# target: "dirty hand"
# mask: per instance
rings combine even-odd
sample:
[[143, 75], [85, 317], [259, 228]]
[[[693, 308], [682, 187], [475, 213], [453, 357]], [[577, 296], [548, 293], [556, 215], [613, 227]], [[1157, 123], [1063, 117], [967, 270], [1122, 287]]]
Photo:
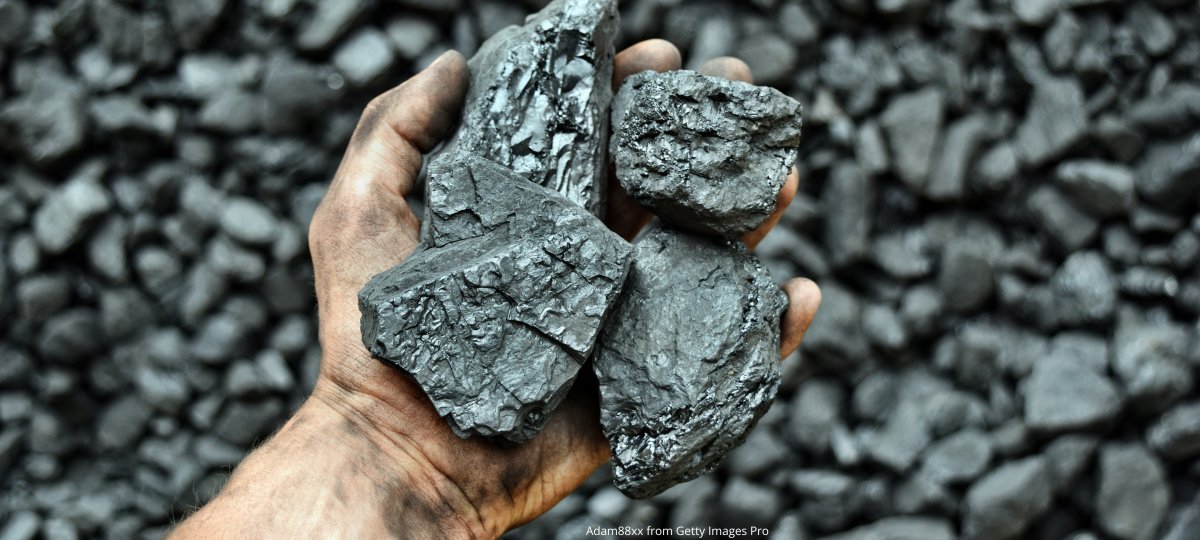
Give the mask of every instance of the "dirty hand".
[[[364, 112], [335, 177], [310, 226], [309, 242], [314, 264], [323, 361], [313, 395], [271, 440], [249, 456], [232, 476], [223, 493], [175, 531], [178, 537], [253, 536], [390, 537], [496, 536], [541, 514], [577, 487], [609, 457], [608, 445], [601, 432], [595, 386], [583, 371], [578, 382], [535, 439], [510, 449], [476, 438], [464, 440], [454, 435], [413, 380], [376, 360], [361, 343], [357, 293], [372, 276], [403, 261], [418, 245], [419, 221], [405, 201], [420, 170], [422, 155], [432, 150], [455, 125], [469, 79], [464, 58], [450, 51], [419, 75], [374, 99]], [[791, 302], [784, 316], [781, 353], [784, 357], [797, 347], [819, 303], [821, 295], [813, 282], [796, 278], [783, 286]], [[645, 70], [665, 71], [680, 68], [680, 53], [668, 42], [653, 40], [632, 46], [615, 57], [614, 87], [626, 76]], [[623, 194], [614, 180], [607, 222], [618, 234], [631, 239], [650, 219], [650, 214]], [[777, 212], [762, 226], [744, 239], [752, 249], [773, 227], [796, 192], [799, 180], [794, 169], [779, 195]], [[748, 81], [751, 75], [743, 62], [729, 58], [710, 61], [702, 70], [711, 75]]]

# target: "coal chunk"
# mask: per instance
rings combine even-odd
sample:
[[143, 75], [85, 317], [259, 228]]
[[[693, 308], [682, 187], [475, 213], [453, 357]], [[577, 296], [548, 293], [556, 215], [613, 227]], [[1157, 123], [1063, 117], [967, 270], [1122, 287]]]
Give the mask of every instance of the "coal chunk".
[[1116, 282], [1109, 264], [1098, 252], [1092, 251], [1073, 253], [1055, 273], [1051, 280], [1057, 307], [1057, 317], [1060, 322], [1072, 325], [1109, 321], [1114, 313], [1117, 299]]
[[1126, 214], [1133, 208], [1135, 200], [1135, 180], [1133, 171], [1123, 165], [1095, 160], [1079, 160], [1061, 163], [1056, 170], [1056, 181], [1081, 205], [1096, 217], [1102, 218]]
[[594, 364], [600, 385], [602, 426], [613, 450], [614, 483], [626, 494], [638, 498], [652, 496], [677, 483], [689, 480], [713, 469], [727, 452], [741, 444], [754, 424], [770, 406], [778, 389], [779, 321], [787, 300], [760, 262], [738, 242], [709, 240], [660, 224], [640, 236], [626, 288], [604, 330]]
[[614, 102], [612, 152], [621, 187], [641, 204], [675, 226], [699, 232], [735, 237], [759, 227], [774, 211], [776, 197], [796, 159], [801, 129], [801, 104], [774, 89], [703, 75], [690, 70], [662, 73], [646, 72], [627, 78]]
[[943, 122], [944, 94], [935, 87], [930, 87], [894, 98], [882, 114], [880, 122], [887, 134], [897, 173], [913, 192], [922, 192], [933, 164], [934, 152], [938, 143]]
[[81, 148], [86, 140], [87, 121], [85, 92], [81, 85], [74, 81], [45, 76], [44, 80], [38, 80], [29, 92], [8, 100], [0, 106], [0, 138], [5, 146], [11, 146], [36, 165], [53, 165]]
[[1126, 540], [1146, 540], [1153, 538], [1164, 517], [1170, 501], [1170, 491], [1167, 485], [1163, 467], [1144, 447], [1136, 443], [1111, 443], [1101, 448], [1099, 456], [1099, 486], [1095, 499], [1096, 517], [1102, 529], [1114, 537]]
[[442, 156], [431, 166], [428, 193], [430, 203], [423, 248], [396, 267], [374, 277], [360, 292], [363, 342], [373, 354], [413, 376], [459, 436], [480, 435], [520, 443], [534, 436], [567, 393], [582, 364], [591, 354], [605, 317], [616, 301], [629, 268], [633, 248], [577, 204], [488, 160], [456, 154]]
[[1121, 411], [1121, 400], [1118, 391], [1109, 378], [1071, 360], [1051, 357], [1040, 360], [1026, 384], [1025, 420], [1029, 427], [1036, 430], [1057, 431], [1080, 429], [1101, 425], [1111, 420]]
[[1015, 139], [1016, 150], [1025, 164], [1038, 166], [1056, 157], [1073, 145], [1083, 136], [1087, 128], [1088, 118], [1083, 90], [1077, 80], [1052, 78], [1048, 77], [1035, 83], [1032, 99], [1024, 120], [1017, 129]]
[[1164, 414], [1149, 429], [1147, 439], [1156, 451], [1169, 458], [1178, 459], [1184, 459], [1200, 455], [1200, 401], [1177, 406]]
[[1125, 391], [1134, 406], [1144, 411], [1156, 411], [1164, 409], [1192, 390], [1194, 383], [1194, 378], [1187, 360], [1192, 339], [1184, 325], [1160, 321], [1142, 321], [1133, 316], [1123, 316], [1119, 318], [1113, 344], [1112, 369], [1124, 386]]
[[1047, 462], [1043, 456], [1035, 456], [1005, 464], [993, 470], [972, 485], [967, 493], [963, 529], [963, 539], [977, 539], [1000, 540], [1020, 537], [1033, 521], [1050, 507], [1052, 496]]
[[534, 182], [557, 191], [595, 215], [603, 214], [607, 189], [607, 116], [612, 97], [611, 83], [615, 36], [618, 28], [617, 3], [613, 0], [556, 0], [528, 19], [525, 25], [505, 28], [483, 43], [469, 63], [471, 79], [459, 129], [445, 147], [446, 152], [461, 150], [495, 161]]

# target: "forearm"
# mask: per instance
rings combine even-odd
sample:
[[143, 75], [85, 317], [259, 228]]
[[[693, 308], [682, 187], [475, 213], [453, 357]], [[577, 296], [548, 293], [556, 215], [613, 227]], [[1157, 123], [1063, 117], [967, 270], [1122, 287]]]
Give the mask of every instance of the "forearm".
[[317, 399], [310, 399], [271, 439], [248, 456], [234, 472], [219, 496], [179, 526], [170, 537], [174, 539], [203, 538], [451, 538], [483, 536], [470, 517], [473, 509], [445, 495], [443, 485], [413, 458], [369, 439], [351, 419]]

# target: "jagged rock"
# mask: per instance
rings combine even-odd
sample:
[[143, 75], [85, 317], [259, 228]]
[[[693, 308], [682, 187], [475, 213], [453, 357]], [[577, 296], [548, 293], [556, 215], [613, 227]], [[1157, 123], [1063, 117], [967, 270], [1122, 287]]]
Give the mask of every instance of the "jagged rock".
[[436, 409], [460, 436], [481, 435], [520, 443], [534, 436], [567, 393], [582, 363], [590, 356], [608, 310], [614, 305], [629, 268], [633, 248], [578, 205], [487, 160], [458, 154], [441, 156], [431, 167], [428, 189], [430, 203], [423, 248], [399, 265], [374, 277], [360, 293], [363, 341], [373, 354], [412, 375], [430, 397]]
[[1102, 425], [1115, 417], [1121, 410], [1121, 398], [1115, 386], [1108, 377], [1070, 360], [1052, 357], [1040, 360], [1027, 382], [1024, 417], [1029, 427], [1036, 430], [1059, 431], [1082, 429]]
[[1020, 537], [1032, 522], [1050, 507], [1052, 495], [1046, 459], [1040, 455], [1005, 464], [993, 470], [972, 485], [966, 495], [963, 530], [965, 539], [998, 540]]
[[28, 160], [38, 165], [53, 165], [77, 150], [85, 143], [87, 128], [86, 95], [81, 84], [71, 80], [56, 80], [48, 76], [46, 81], [38, 81], [30, 91], [19, 96], [8, 97], [0, 107], [0, 140], [2, 145], [21, 152]]
[[488, 39], [470, 61], [471, 79], [459, 129], [445, 146], [444, 153], [461, 150], [498, 162], [528, 179], [556, 191], [595, 215], [603, 214], [607, 189], [607, 116], [612, 96], [611, 84], [614, 41], [618, 26], [618, 14], [615, 0], [556, 0], [528, 19], [524, 27], [510, 26]]
[[1101, 448], [1099, 458], [1099, 485], [1095, 503], [1097, 521], [1104, 531], [1117, 538], [1128, 540], [1148, 540], [1154, 536], [1165, 515], [1171, 496], [1162, 465], [1139, 443], [1111, 443]]
[[1115, 334], [1111, 362], [1113, 371], [1124, 386], [1125, 392], [1134, 406], [1143, 411], [1158, 411], [1167, 407], [1192, 390], [1194, 383], [1194, 378], [1187, 359], [1192, 339], [1185, 326], [1176, 323], [1153, 321], [1140, 321], [1132, 317], [1119, 317]]
[[1095, 160], [1078, 160], [1062, 163], [1056, 169], [1056, 179], [1060, 185], [1086, 209], [1097, 217], [1102, 218], [1126, 214], [1133, 208], [1136, 199], [1135, 190], [1135, 179], [1133, 171], [1123, 165]]
[[1152, 446], [1161, 454], [1169, 458], [1178, 459], [1186, 459], [1200, 454], [1200, 401], [1177, 406], [1164, 414], [1149, 429], [1147, 438]]
[[943, 120], [944, 95], [937, 87], [931, 87], [900, 96], [891, 101], [888, 107], [882, 114], [880, 122], [888, 136], [896, 171], [913, 192], [921, 192], [926, 183], [933, 164], [934, 152], [938, 143]]
[[1027, 165], [1038, 166], [1059, 155], [1080, 139], [1086, 131], [1088, 118], [1084, 94], [1080, 84], [1075, 79], [1057, 79], [1048, 77], [1034, 84], [1034, 92], [1024, 120], [1015, 133], [1015, 143], [1018, 154]]
[[614, 482], [625, 494], [638, 498], [652, 496], [677, 483], [689, 480], [713, 469], [727, 452], [738, 446], [771, 403], [778, 388], [779, 321], [787, 299], [758, 260], [736, 241], [712, 241], [659, 224], [640, 237], [626, 288], [604, 330], [594, 365], [600, 385], [602, 424], [613, 450]]
[[800, 104], [777, 90], [686, 71], [660, 73], [646, 72], [627, 78], [613, 104], [611, 149], [622, 188], [641, 204], [675, 226], [699, 232], [735, 237], [759, 227], [774, 211], [776, 197], [796, 159], [801, 127]]

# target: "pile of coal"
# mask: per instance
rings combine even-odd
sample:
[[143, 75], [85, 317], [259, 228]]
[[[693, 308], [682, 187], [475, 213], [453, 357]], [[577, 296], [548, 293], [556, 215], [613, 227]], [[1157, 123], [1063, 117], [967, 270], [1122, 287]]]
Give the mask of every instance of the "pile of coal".
[[684, 229], [734, 238], [749, 232], [761, 225], [775, 209], [776, 197], [796, 160], [801, 130], [800, 103], [775, 89], [703, 75], [690, 70], [662, 73], [646, 72], [629, 77], [623, 84], [613, 105], [611, 150], [618, 180], [625, 192], [662, 219]]
[[[1175, 0], [955, 0], [621, 0], [617, 50], [653, 37], [677, 44], [688, 70], [722, 54], [745, 59], [755, 79], [805, 103], [805, 132], [798, 155], [800, 191], [774, 231], [754, 251], [776, 280], [807, 275], [822, 285], [823, 304], [798, 353], [782, 362], [776, 402], [715, 471], [644, 500], [622, 495], [607, 466], [545, 515], [505, 536], [518, 540], [585, 537], [587, 527], [765, 527], [780, 539], [963, 538], [1054, 540], [1200, 539], [1200, 218], [1200, 113], [1200, 15], [1194, 2]], [[485, 40], [550, 3], [546, 0], [0, 0], [0, 386], [0, 539], [157, 538], [219, 490], [230, 470], [310, 393], [320, 361], [306, 228], [367, 102], [454, 48], [471, 57]]]

